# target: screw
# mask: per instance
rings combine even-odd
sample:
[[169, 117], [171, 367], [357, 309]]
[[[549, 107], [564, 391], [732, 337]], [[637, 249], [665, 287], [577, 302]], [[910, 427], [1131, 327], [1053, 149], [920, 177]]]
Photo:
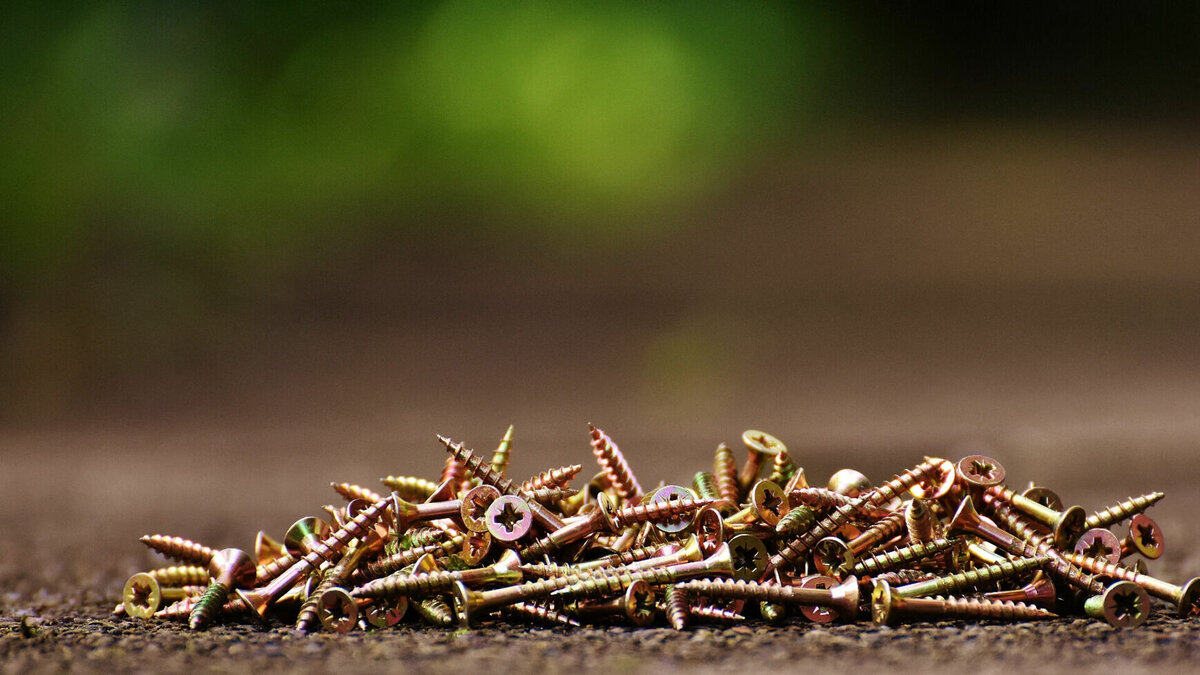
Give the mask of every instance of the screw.
[[1085, 530], [1086, 513], [1080, 506], [1072, 506], [1062, 511], [1057, 511], [1044, 506], [1035, 501], [1018, 494], [999, 484], [988, 489], [987, 495], [1006, 502], [1023, 513], [1052, 528], [1052, 542], [1055, 547], [1061, 549], [1071, 548]]
[[906, 527], [910, 541], [916, 543], [926, 542], [936, 538], [941, 535], [941, 525], [934, 515], [927, 501], [923, 499], [912, 499], [905, 508], [904, 515]]
[[975, 587], [986, 582], [1011, 578], [1046, 565], [1051, 559], [1048, 555], [1032, 558], [1020, 558], [947, 576], [897, 587], [892, 589], [893, 595], [900, 597], [914, 597], [944, 595], [965, 588]]
[[731, 450], [726, 444], [722, 443], [715, 450], [713, 473], [719, 493], [727, 501], [728, 506], [723, 509], [735, 510], [740, 501], [742, 490], [739, 483], [737, 463]]
[[1026, 620], [1057, 617], [1046, 609], [1021, 603], [996, 601], [972, 598], [903, 598], [895, 595], [887, 581], [875, 580], [873, 584], [871, 608], [874, 622], [881, 625], [894, 623], [900, 615], [935, 617], [939, 618], [962, 617], [1019, 620]]
[[603, 432], [589, 423], [589, 429], [593, 453], [598, 463], [608, 477], [617, 493], [626, 502], [636, 503], [641, 499], [644, 493], [634, 474], [630, 468], [624, 456], [614, 442]]
[[739, 475], [738, 482], [741, 491], [747, 491], [758, 481], [762, 466], [765, 457], [775, 457], [781, 452], [786, 452], [786, 446], [777, 438], [765, 432], [754, 430], [747, 430], [742, 435], [743, 442], [748, 451], [748, 458]]
[[[490, 464], [486, 464], [468, 448], [445, 437], [438, 435], [438, 439], [453, 456], [464, 464], [467, 468], [471, 472], [485, 484], [495, 487], [504, 495], [521, 496], [520, 491], [511, 479], [501, 475], [493, 469]], [[565, 526], [563, 520], [552, 513], [545, 507], [540, 504], [535, 502], [527, 504], [533, 516], [543, 528], [549, 531], [553, 531]]]
[[781, 517], [775, 528], [777, 534], [783, 536], [794, 536], [816, 521], [816, 512], [812, 509], [806, 506], [797, 506], [792, 508], [788, 513]]
[[1064, 510], [1065, 506], [1058, 494], [1048, 488], [1034, 485], [1030, 483], [1029, 487], [1020, 494], [1025, 497], [1046, 507], [1058, 511]]
[[669, 585], [664, 589], [665, 610], [670, 624], [677, 632], [687, 629], [691, 606], [687, 590], [675, 585]]
[[711, 500], [700, 500], [687, 496], [678, 496], [672, 499], [673, 493], [664, 495], [662, 499], [658, 499], [658, 494], [647, 503], [624, 507], [612, 513], [611, 519], [615, 530], [623, 529], [632, 525], [645, 522], [661, 523], [682, 522], [682, 526], [674, 529], [681, 532], [691, 523], [683, 517], [715, 502]]
[[224, 605], [232, 588], [240, 588], [253, 583], [255, 576], [255, 565], [253, 559], [245, 552], [239, 549], [228, 548], [218, 551], [213, 555], [209, 565], [211, 580], [208, 588], [189, 614], [189, 627], [194, 630], [204, 628]]
[[509, 465], [511, 448], [514, 436], [514, 426], [510, 424], [503, 437], [493, 454], [491, 462], [493, 470], [500, 474], [501, 476], [505, 476]]
[[765, 601], [793, 605], [817, 605], [833, 609], [844, 620], [853, 620], [858, 615], [859, 590], [857, 578], [851, 576], [832, 589], [806, 588], [739, 580], [704, 580], [683, 582], [681, 587], [701, 595], [717, 599], [740, 599], [754, 601]]
[[[800, 605], [800, 611], [804, 616], [815, 623], [828, 623], [837, 619], [837, 613], [829, 607], [818, 605]], [[837, 587], [840, 582], [832, 577], [821, 575], [809, 575], [801, 580], [799, 586], [808, 589], [828, 590]]]
[[1085, 522], [1086, 528], [1106, 527], [1123, 520], [1134, 514], [1142, 512], [1159, 501], [1166, 495], [1162, 492], [1154, 492], [1130, 498], [1115, 505], [1107, 507], [1088, 516]]
[[193, 541], [179, 537], [154, 534], [141, 537], [140, 541], [148, 547], [166, 557], [188, 564], [207, 566], [216, 552], [216, 550]]
[[362, 616], [360, 626], [365, 630], [367, 625], [377, 628], [391, 627], [399, 623], [407, 612], [410, 603], [406, 597], [401, 597], [388, 604], [370, 600], [361, 600], [357, 601], [359, 612]]
[[522, 482], [519, 488], [522, 493], [529, 493], [541, 488], [553, 488], [566, 487], [578, 474], [582, 469], [582, 464], [574, 464], [546, 470]]
[[1079, 539], [1074, 546], [1074, 552], [1116, 563], [1122, 559], [1122, 543], [1109, 530], [1101, 528], [1088, 529]]
[[[341, 595], [346, 593], [343, 589], [338, 588], [357, 564], [368, 548], [360, 545], [351, 545], [343, 557], [325, 576], [317, 587], [301, 607], [295, 627], [299, 633], [308, 633], [318, 621], [326, 625], [332, 624], [332, 630], [339, 632], [347, 632], [357, 621], [357, 605], [352, 602], [354, 609], [348, 611]], [[329, 623], [318, 617], [320, 610], [325, 610], [325, 615], [332, 617]], [[335, 592], [330, 598], [326, 598], [325, 593]]]
[[970, 488], [980, 491], [1002, 484], [1006, 475], [1005, 469], [993, 458], [982, 455], [973, 455], [963, 458], [957, 465], [957, 476]]
[[579, 618], [595, 618], [611, 616], [621, 616], [636, 626], [645, 627], [653, 624], [657, 606], [654, 590], [644, 581], [640, 580], [629, 584], [622, 595], [610, 601], [595, 603], [573, 603], [572, 613]]
[[518, 560], [510, 550], [503, 559], [494, 566], [453, 571], [432, 571], [410, 574], [398, 574], [366, 583], [353, 591], [353, 596], [369, 598], [391, 598], [414, 596], [424, 596], [447, 591], [456, 581], [471, 585], [490, 583], [498, 583], [509, 585], [520, 583], [523, 577], [522, 570], [517, 567]]
[[879, 553], [862, 559], [855, 563], [849, 572], [854, 575], [873, 575], [890, 570], [912, 562], [933, 556], [943, 552], [958, 544], [958, 539], [944, 537], [925, 542], [921, 542]]
[[507, 543], [516, 541], [528, 534], [532, 526], [534, 516], [531, 504], [522, 498], [514, 495], [503, 495], [492, 502], [485, 514], [485, 519], [488, 531], [494, 539]]
[[[814, 548], [814, 565], [820, 574], [829, 574], [832, 570], [834, 576], [839, 576], [853, 566], [853, 562], [864, 552], [892, 538], [905, 528], [905, 514], [901, 512], [893, 512], [875, 523], [861, 534], [847, 543], [836, 537], [828, 537], [817, 542]], [[845, 570], [837, 570], [840, 566]]]
[[796, 475], [797, 467], [791, 459], [786, 448], [784, 448], [774, 457], [772, 471], [767, 479], [781, 486], [787, 483]]
[[256, 562], [260, 565], [268, 564], [272, 561], [286, 554], [286, 550], [282, 544], [274, 540], [265, 532], [260, 530], [256, 536], [254, 550]]
[[872, 487], [871, 481], [862, 473], [853, 469], [843, 468], [832, 474], [828, 482], [828, 490], [852, 499], [870, 491]]
[[1150, 594], [1174, 604], [1178, 618], [1200, 616], [1200, 577], [1193, 578], [1181, 586], [1175, 585], [1121, 566], [1079, 554], [1071, 553], [1062, 555], [1069, 562], [1097, 575], [1132, 582], [1143, 588]]
[[331, 482], [330, 484], [336, 492], [348, 501], [358, 499], [362, 499], [369, 502], [379, 501], [383, 496], [370, 489], [363, 486], [344, 482], [343, 483]]
[[1110, 625], [1120, 628], [1140, 626], [1148, 617], [1150, 605], [1149, 597], [1145, 589], [1135, 583], [1121, 580], [1114, 583], [1107, 588], [1103, 594], [1088, 598], [1084, 604], [1084, 611], [1089, 616], [1106, 621]]
[[1031, 582], [1020, 589], [1014, 590], [997, 591], [986, 593], [985, 597], [992, 600], [1003, 601], [1023, 602], [1027, 604], [1043, 605], [1052, 608], [1056, 605], [1058, 592], [1055, 585], [1049, 576], [1039, 571]]
[[422, 501], [431, 496], [437, 487], [437, 483], [424, 478], [407, 476], [389, 476], [379, 479], [383, 484], [402, 498], [411, 501]]
[[1156, 522], [1144, 514], [1136, 514], [1131, 519], [1126, 537], [1120, 543], [1120, 555], [1124, 557], [1136, 551], [1148, 559], [1157, 559], [1163, 554], [1164, 536]]
[[505, 615], [538, 623], [550, 625], [577, 627], [581, 625], [579, 621], [560, 611], [554, 606], [540, 603], [518, 602], [504, 607], [500, 611]]

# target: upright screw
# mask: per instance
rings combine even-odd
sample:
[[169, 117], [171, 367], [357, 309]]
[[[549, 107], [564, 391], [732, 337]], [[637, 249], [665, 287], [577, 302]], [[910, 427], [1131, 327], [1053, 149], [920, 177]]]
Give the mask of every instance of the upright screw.
[[493, 454], [491, 462], [493, 469], [502, 476], [506, 476], [510, 458], [510, 454], [514, 436], [514, 426], [510, 424], [503, 437]]
[[747, 449], [748, 455], [747, 461], [739, 475], [739, 487], [743, 492], [750, 489], [759, 479], [764, 458], [769, 457], [773, 460], [781, 452], [786, 453], [786, 446], [777, 438], [765, 432], [757, 430], [747, 430], [742, 435], [743, 443]]
[[209, 564], [209, 570], [212, 578], [207, 590], [191, 611], [189, 618], [189, 627], [194, 630], [198, 630], [206, 626], [226, 602], [231, 589], [245, 587], [254, 582], [256, 567], [254, 561], [247, 553], [239, 549], [228, 548], [218, 551], [214, 554]]
[[542, 488], [557, 488], [564, 487], [572, 481], [582, 469], [582, 464], [574, 464], [545, 470], [521, 483], [519, 490], [524, 493], [530, 493]]
[[589, 423], [589, 428], [592, 449], [599, 465], [608, 476], [619, 496], [626, 502], [636, 502], [640, 500], [644, 493], [634, 474], [630, 468], [624, 456], [614, 442], [603, 432]]
[[1016, 509], [1051, 528], [1053, 545], [1057, 548], [1064, 549], [1072, 547], [1086, 529], [1085, 524], [1087, 514], [1080, 506], [1073, 506], [1061, 511], [1050, 509], [1001, 485], [988, 488], [988, 495], [1008, 503]]
[[664, 591], [665, 609], [670, 624], [676, 631], [681, 631], [687, 628], [691, 605], [687, 590], [675, 585], [668, 585]]
[[739, 484], [738, 471], [736, 460], [730, 448], [722, 442], [717, 448], [714, 455], [713, 473], [719, 493], [728, 503], [730, 510], [736, 509], [740, 501], [742, 490]]
[[[493, 469], [489, 463], [485, 463], [469, 449], [458, 443], [439, 435], [437, 437], [451, 455], [464, 464], [467, 468], [471, 472], [485, 484], [497, 488], [503, 495], [522, 496], [518, 488], [511, 479], [501, 475]], [[564, 521], [536, 501], [528, 504], [533, 516], [543, 528], [552, 531], [559, 529], [565, 525]]]

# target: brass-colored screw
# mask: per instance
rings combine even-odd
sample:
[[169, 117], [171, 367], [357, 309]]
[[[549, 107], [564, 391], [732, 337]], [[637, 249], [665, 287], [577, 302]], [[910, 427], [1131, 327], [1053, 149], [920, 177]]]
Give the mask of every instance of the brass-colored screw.
[[1085, 530], [1086, 513], [1080, 506], [1073, 506], [1061, 511], [1050, 509], [1001, 485], [988, 488], [988, 495], [1007, 503], [1017, 510], [1052, 529], [1052, 541], [1055, 548], [1064, 549], [1072, 547]]
[[1136, 514], [1131, 519], [1126, 537], [1120, 541], [1120, 553], [1123, 558], [1134, 552], [1139, 553], [1148, 559], [1157, 559], [1162, 555], [1164, 546], [1164, 537], [1161, 529], [1156, 522], [1144, 514]]
[[1200, 577], [1189, 580], [1182, 586], [1175, 585], [1121, 566], [1079, 554], [1067, 553], [1062, 556], [1074, 565], [1100, 576], [1133, 582], [1154, 596], [1172, 603], [1175, 608], [1178, 617], [1200, 616]]
[[670, 624], [677, 632], [687, 629], [691, 606], [687, 590], [675, 585], [668, 585], [664, 591], [665, 610]]
[[568, 610], [577, 617], [591, 619], [614, 616], [620, 616], [636, 626], [646, 627], [653, 623], [657, 608], [656, 596], [652, 588], [644, 581], [639, 580], [630, 584], [620, 596], [608, 601], [587, 603], [577, 602], [569, 606]]
[[1122, 542], [1113, 534], [1109, 530], [1101, 528], [1094, 528], [1085, 532], [1075, 544], [1074, 552], [1105, 560], [1109, 562], [1116, 563], [1121, 560], [1123, 553]]
[[791, 459], [786, 448], [782, 448], [773, 459], [772, 471], [767, 479], [780, 485], [784, 485], [790, 481], [796, 473], [797, 467]]
[[1058, 591], [1050, 577], [1042, 572], [1038, 572], [1032, 581], [1019, 589], [1013, 590], [995, 591], [986, 593], [985, 597], [992, 600], [1020, 602], [1044, 606], [1052, 609], [1057, 603]]
[[166, 557], [183, 563], [207, 567], [217, 550], [185, 538], [155, 534], [141, 537], [140, 541], [148, 547]]
[[850, 570], [850, 574], [857, 575], [876, 575], [882, 572], [888, 571], [909, 563], [931, 557], [946, 551], [959, 543], [957, 539], [944, 537], [925, 542], [915, 543], [899, 548], [881, 552], [877, 554], [863, 558], [855, 563]]
[[545, 470], [521, 483], [519, 487], [520, 491], [527, 494], [533, 491], [543, 488], [559, 488], [566, 487], [578, 474], [582, 469], [582, 464], [574, 464]]
[[831, 475], [827, 485], [828, 490], [852, 499], [860, 496], [868, 492], [872, 489], [871, 481], [862, 473], [853, 469], [843, 468]]
[[412, 605], [420, 616], [428, 623], [435, 626], [446, 627], [454, 625], [455, 621], [455, 613], [450, 604], [439, 598], [426, 598]]
[[1021, 558], [1000, 563], [926, 581], [904, 585], [892, 589], [892, 593], [899, 597], [914, 597], [944, 595], [965, 588], [975, 587], [986, 582], [1012, 578], [1026, 572], [1034, 570], [1046, 565], [1050, 560], [1050, 556], [1040, 556], [1035, 558]]
[[265, 532], [260, 530], [256, 536], [254, 550], [254, 556], [258, 565], [262, 566], [286, 554], [286, 550], [282, 543], [276, 541]]
[[500, 612], [507, 616], [545, 625], [576, 627], [581, 625], [579, 621], [559, 610], [556, 606], [543, 603], [523, 602], [518, 602], [501, 608]]
[[765, 601], [793, 605], [817, 605], [834, 609], [843, 620], [853, 620], [858, 615], [859, 591], [858, 580], [854, 577], [850, 577], [832, 589], [804, 588], [738, 580], [719, 580], [711, 579], [682, 582], [680, 587], [701, 595], [716, 599], [740, 599], [754, 601]]
[[612, 521], [616, 529], [622, 529], [638, 523], [649, 522], [665, 522], [681, 520], [685, 515], [693, 513], [708, 505], [713, 504], [715, 500], [707, 499], [694, 499], [685, 496], [679, 498], [645, 502], [634, 506], [629, 506], [619, 509], [612, 513]]
[[512, 555], [494, 566], [453, 571], [433, 571], [410, 574], [396, 574], [369, 582], [355, 589], [352, 594], [357, 597], [394, 599], [398, 597], [423, 596], [446, 592], [457, 582], [473, 585], [489, 583], [498, 583], [509, 585], [520, 583], [523, 577], [522, 571], [516, 564], [516, 557]]
[[423, 501], [432, 495], [438, 484], [425, 478], [406, 476], [389, 476], [379, 479], [388, 489], [396, 493], [402, 498], [409, 501]]
[[907, 530], [910, 541], [916, 543], [926, 542], [941, 536], [941, 527], [927, 501], [923, 499], [912, 499], [905, 508], [904, 515]]
[[383, 497], [378, 493], [364, 486], [342, 482], [344, 483], [331, 482], [331, 487], [340, 495], [348, 501], [356, 499], [362, 499], [371, 502], [379, 501]]
[[739, 484], [738, 471], [736, 460], [731, 450], [726, 444], [721, 443], [715, 451], [713, 473], [719, 493], [729, 504], [727, 508], [731, 510], [736, 508], [740, 501], [742, 490]]
[[618, 495], [626, 502], [637, 502], [643, 497], [644, 493], [635, 475], [629, 466], [622, 452], [607, 434], [590, 424], [589, 431], [591, 438], [592, 451], [599, 465], [609, 478]]
[[204, 628], [223, 607], [232, 589], [245, 587], [254, 582], [256, 567], [254, 561], [247, 553], [239, 549], [228, 548], [215, 552], [209, 564], [211, 580], [207, 590], [193, 608], [189, 616], [189, 627], [194, 630]]
[[894, 537], [904, 529], [906, 522], [904, 512], [894, 512], [879, 520], [848, 543], [836, 537], [827, 537], [817, 542], [813, 549], [814, 557], [814, 565], [819, 573], [839, 576], [849, 569], [861, 554]]
[[1148, 617], [1150, 606], [1149, 598], [1145, 589], [1138, 585], [1129, 581], [1117, 581], [1108, 587], [1103, 594], [1088, 598], [1084, 604], [1084, 611], [1089, 616], [1106, 621], [1110, 625], [1121, 628], [1140, 626]]
[[506, 476], [509, 464], [511, 451], [514, 435], [514, 426], [510, 424], [503, 437], [493, 454], [491, 462], [493, 469], [502, 476]]
[[759, 479], [765, 457], [773, 458], [781, 452], [786, 452], [786, 446], [777, 438], [765, 432], [757, 430], [746, 430], [742, 435], [743, 443], [747, 449], [748, 453], [747, 461], [739, 475], [738, 480], [739, 487], [742, 492], [750, 489]]
[[[485, 484], [497, 488], [503, 495], [521, 497], [520, 490], [510, 479], [501, 475], [493, 469], [489, 463], [485, 463], [472, 451], [461, 444], [439, 435], [438, 439], [452, 455], [456, 459], [464, 464], [467, 470], [471, 472]], [[544, 529], [552, 531], [559, 529], [565, 525], [564, 521], [536, 501], [528, 504], [533, 516]]]
[[1139, 496], [1130, 498], [1112, 506], [1107, 507], [1088, 516], [1085, 522], [1085, 528], [1107, 527], [1133, 515], [1142, 512], [1159, 501], [1166, 495], [1162, 492], [1152, 492]]
[[900, 616], [920, 616], [938, 618], [963, 617], [990, 619], [1025, 620], [1049, 618], [1056, 618], [1055, 614], [1043, 608], [1021, 603], [1005, 602], [973, 598], [904, 598], [895, 595], [887, 581], [875, 580], [872, 592], [872, 617], [876, 624], [891, 624]]
[[777, 534], [783, 536], [795, 536], [816, 521], [817, 514], [813, 509], [807, 506], [796, 506], [781, 518], [775, 527]]
[[[342, 584], [367, 550], [367, 546], [351, 545], [338, 563], [328, 571], [317, 587], [301, 607], [295, 627], [299, 633], [310, 633], [319, 620], [318, 615], [319, 609], [326, 608], [327, 614], [336, 609], [346, 607], [337, 594], [327, 600], [324, 596], [327, 592], [331, 592]], [[334, 622], [338, 627], [354, 625], [357, 621], [357, 606], [356, 604], [351, 618], [350, 611], [344, 610], [337, 616], [348, 620]]]

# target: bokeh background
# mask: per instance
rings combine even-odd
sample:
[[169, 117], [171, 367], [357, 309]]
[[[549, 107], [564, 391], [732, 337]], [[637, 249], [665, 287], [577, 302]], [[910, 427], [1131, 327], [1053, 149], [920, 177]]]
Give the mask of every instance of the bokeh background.
[[[815, 480], [852, 465], [881, 480], [930, 453], [953, 457], [981, 448], [1003, 461], [1015, 486], [1034, 478], [1079, 501], [1163, 489], [1190, 494], [1200, 467], [1200, 12], [1187, 4], [1129, 7], [1121, 15], [1034, 3], [1001, 11], [955, 3], [409, 3], [210, 3], [95, 2], [0, 8], [0, 507], [17, 523], [0, 553], [10, 557], [25, 544], [112, 552], [95, 584], [108, 591], [145, 559], [135, 537], [153, 530], [246, 547], [259, 527], [279, 536], [291, 521], [337, 499], [327, 481], [373, 482], [385, 474], [436, 475], [444, 459], [435, 432], [490, 452], [510, 422], [516, 425], [513, 474], [590, 459], [586, 422], [611, 433], [645, 483], [685, 482], [749, 427], [779, 435]], [[39, 587], [33, 579], [9, 579], [20, 594]]]

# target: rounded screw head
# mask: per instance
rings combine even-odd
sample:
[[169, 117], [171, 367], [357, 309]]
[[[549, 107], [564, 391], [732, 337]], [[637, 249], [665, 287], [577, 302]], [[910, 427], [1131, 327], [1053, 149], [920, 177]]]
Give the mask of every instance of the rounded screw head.
[[1100, 617], [1114, 627], [1135, 627], [1140, 625], [1148, 618], [1150, 609], [1150, 600], [1146, 591], [1139, 585], [1130, 581], [1123, 580], [1114, 583], [1106, 588], [1104, 593], [1096, 598], [1089, 599], [1089, 603], [1098, 599], [1100, 606]]
[[128, 616], [141, 619], [151, 619], [161, 604], [161, 587], [155, 578], [149, 574], [143, 573], [133, 574], [127, 581], [122, 594], [124, 611]]
[[1157, 559], [1162, 555], [1165, 542], [1163, 532], [1154, 520], [1144, 514], [1136, 514], [1131, 519], [1129, 525], [1129, 538], [1135, 549], [1142, 555], [1149, 559]]
[[957, 466], [958, 477], [970, 485], [984, 489], [1003, 483], [1006, 473], [1002, 465], [993, 458], [983, 455], [970, 455], [960, 460]]
[[1086, 528], [1087, 513], [1079, 506], [1072, 506], [1063, 511], [1053, 531], [1053, 540], [1055, 547], [1064, 550], [1071, 548], [1079, 538]]
[[[813, 605], [807, 605], [800, 608], [802, 614], [810, 620], [816, 623], [828, 623], [834, 621], [838, 616], [837, 612], [831, 608]], [[826, 590], [838, 586], [838, 581], [832, 577], [821, 575], [810, 575], [801, 580], [799, 587]]]
[[489, 551], [492, 543], [492, 536], [490, 532], [486, 530], [482, 532], [477, 532], [467, 531], [460, 554], [463, 561], [472, 566], [477, 565], [482, 561]]
[[1093, 528], [1083, 533], [1074, 546], [1075, 553], [1097, 558], [1109, 563], [1115, 564], [1121, 561], [1121, 546], [1117, 537], [1108, 530], [1103, 528]]
[[512, 495], [504, 495], [493, 501], [486, 511], [485, 515], [488, 531], [495, 540], [506, 542], [516, 541], [530, 532], [533, 520], [532, 512], [525, 500], [518, 496]]
[[761, 520], [773, 528], [778, 523], [782, 516], [786, 514], [789, 509], [787, 496], [779, 485], [769, 480], [761, 480], [755, 484], [751, 497], [751, 503]]
[[753, 581], [761, 579], [766, 572], [769, 555], [765, 545], [761, 540], [750, 534], [739, 534], [730, 538], [728, 542], [733, 571], [732, 575], [736, 580]]
[[355, 601], [345, 589], [334, 587], [322, 593], [318, 601], [317, 615], [322, 625], [329, 630], [339, 633], [349, 632], [357, 624], [358, 616], [358, 608]]
[[855, 469], [843, 468], [831, 475], [827, 485], [828, 489], [843, 495], [851, 497], [857, 497], [873, 488], [872, 483], [865, 475]]
[[718, 510], [713, 506], [709, 505], [701, 509], [695, 514], [693, 522], [702, 554], [706, 556], [710, 555], [718, 549], [724, 541], [724, 519]]
[[460, 516], [467, 530], [478, 533], [487, 531], [486, 511], [493, 501], [499, 498], [501, 494], [497, 488], [489, 485], [481, 485], [468, 491], [461, 499]]
[[628, 586], [623, 597], [623, 605], [626, 618], [636, 626], [645, 627], [653, 624], [656, 613], [656, 600], [654, 591], [645, 580], [636, 580]]
[[1052, 510], [1058, 511], [1062, 511], [1065, 506], [1058, 494], [1048, 488], [1034, 485], [1032, 485], [1020, 494], [1025, 497]]
[[[698, 498], [695, 492], [685, 487], [674, 485], [668, 485], [656, 490], [650, 498], [650, 503], [657, 503], [686, 498], [694, 500]], [[659, 531], [670, 534], [682, 532], [691, 526], [692, 519], [685, 515], [671, 520], [655, 521], [655, 526]]]
[[747, 430], [742, 434], [742, 439], [744, 444], [748, 450], [772, 457], [779, 454], [780, 451], [786, 450], [786, 446], [777, 438], [772, 435], [762, 431], [756, 430]]

